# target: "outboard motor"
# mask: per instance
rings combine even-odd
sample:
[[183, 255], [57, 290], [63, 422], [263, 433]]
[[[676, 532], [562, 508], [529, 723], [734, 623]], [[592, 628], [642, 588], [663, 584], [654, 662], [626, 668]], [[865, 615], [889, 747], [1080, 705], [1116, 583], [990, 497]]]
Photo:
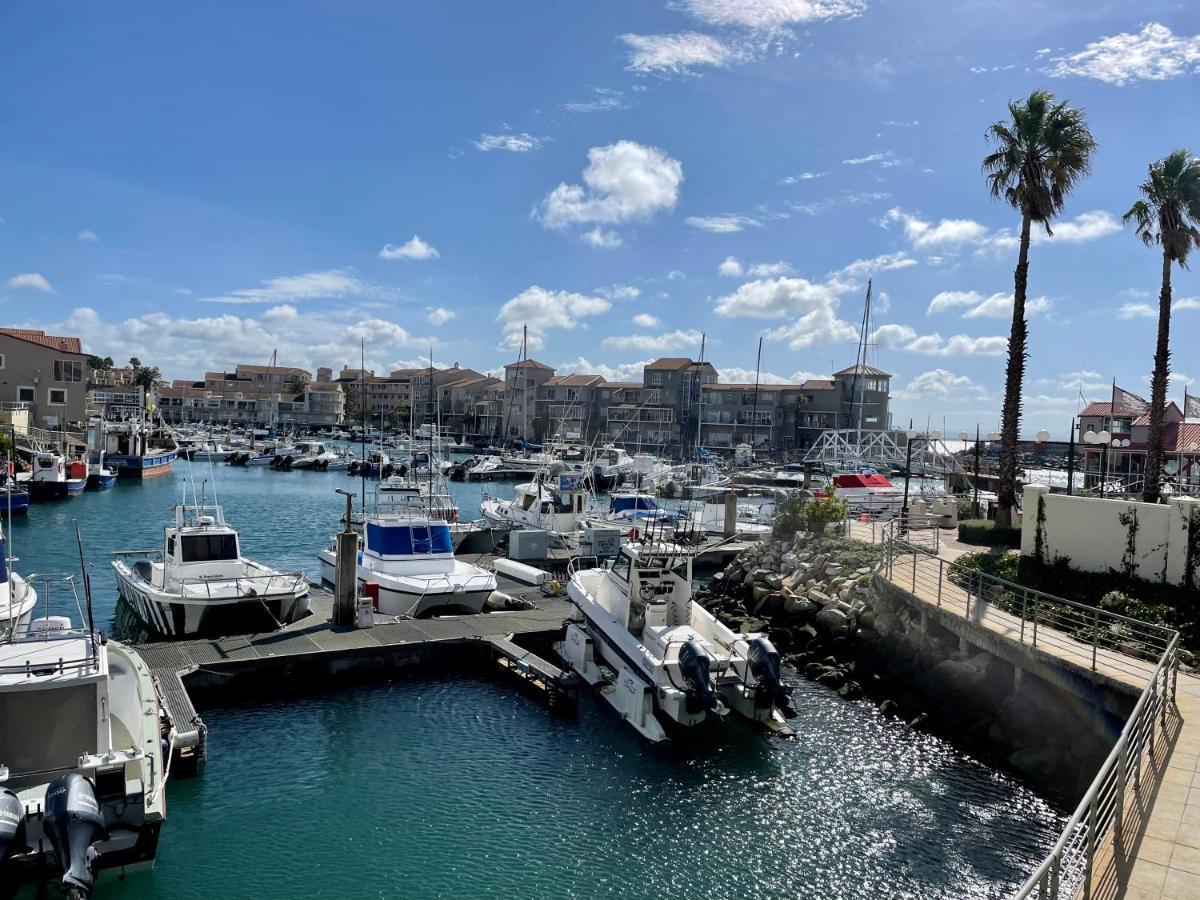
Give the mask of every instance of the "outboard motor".
[[9, 855], [24, 846], [24, 807], [17, 795], [7, 789], [0, 791], [0, 867]]
[[781, 674], [780, 654], [766, 637], [757, 637], [748, 642], [747, 656], [750, 670], [761, 687], [756, 699], [761, 698], [776, 705], [785, 717], [792, 718], [797, 715], [790, 702], [791, 689], [783, 685]]
[[76, 772], [56, 778], [48, 787], [46, 797], [45, 831], [63, 870], [63, 885], [69, 897], [89, 897], [94, 881], [88, 850], [103, 835], [104, 825], [92, 783]]
[[710, 678], [710, 656], [698, 641], [691, 639], [681, 645], [678, 656], [680, 671], [689, 688], [687, 699], [688, 711], [694, 713], [702, 709], [717, 710], [721, 702], [712, 686]]

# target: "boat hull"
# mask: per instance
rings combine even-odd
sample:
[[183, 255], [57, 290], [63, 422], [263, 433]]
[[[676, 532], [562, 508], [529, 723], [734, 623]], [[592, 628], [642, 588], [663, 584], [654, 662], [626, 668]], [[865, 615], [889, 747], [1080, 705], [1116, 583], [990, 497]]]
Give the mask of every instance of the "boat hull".
[[164, 637], [211, 637], [273, 631], [304, 616], [308, 612], [309, 596], [307, 591], [258, 599], [240, 598], [233, 600], [184, 600], [160, 594], [135, 577], [117, 568], [118, 593], [151, 634]]
[[170, 473], [178, 454], [175, 450], [165, 450], [144, 455], [131, 455], [105, 454], [105, 461], [116, 470], [119, 477], [124, 478], [144, 479]]
[[83, 491], [86, 485], [86, 479], [79, 478], [60, 482], [34, 481], [29, 482], [29, 491], [30, 499], [34, 501], [41, 501], [62, 499], [77, 496]]
[[118, 476], [115, 471], [108, 474], [90, 474], [87, 481], [87, 488], [94, 490], [104, 490], [112, 487], [116, 482]]
[[[359, 593], [364, 593], [366, 583], [378, 584], [379, 599], [375, 610], [381, 614], [414, 618], [421, 618], [436, 615], [463, 615], [481, 613], [488, 598], [495, 588], [454, 591], [439, 583], [428, 586], [423, 590], [403, 586], [382, 573], [378, 573], [359, 567], [357, 580]], [[321, 564], [322, 581], [329, 586], [335, 585], [336, 569], [336, 557], [332, 551], [324, 550], [318, 554]]]
[[0, 514], [22, 514], [27, 513], [30, 500], [28, 492], [24, 491], [6, 491], [0, 493]]

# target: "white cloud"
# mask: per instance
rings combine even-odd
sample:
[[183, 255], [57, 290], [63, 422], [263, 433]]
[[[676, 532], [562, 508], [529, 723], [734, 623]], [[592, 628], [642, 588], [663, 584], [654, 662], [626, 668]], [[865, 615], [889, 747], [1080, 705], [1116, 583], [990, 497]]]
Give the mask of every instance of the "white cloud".
[[89, 229], [81, 230], [77, 235], [77, 240], [84, 242], [97, 242], [99, 239], [97, 233]]
[[830, 273], [826, 277], [832, 285], [836, 285], [842, 290], [856, 290], [861, 283], [861, 279], [880, 271], [894, 271], [918, 265], [918, 261], [910, 257], [903, 251], [885, 254], [871, 258], [855, 260], [840, 269]]
[[1172, 311], [1189, 310], [1200, 310], [1200, 297], [1192, 297], [1188, 298], [1182, 298], [1175, 300], [1172, 304]]
[[586, 243], [594, 247], [604, 249], [616, 249], [623, 245], [623, 238], [614, 231], [604, 229], [597, 225], [593, 229], [581, 233], [580, 238]]
[[761, 223], [752, 218], [734, 214], [724, 214], [713, 216], [690, 216], [685, 219], [685, 224], [698, 229], [712, 233], [730, 233], [742, 231], [746, 227], [758, 227]]
[[892, 150], [876, 152], [862, 157], [843, 159], [841, 164], [855, 166], [878, 163], [884, 167], [888, 167], [898, 163]]
[[569, 112], [578, 113], [607, 112], [626, 108], [623, 92], [618, 90], [605, 88], [593, 88], [592, 99], [584, 101], [575, 101], [562, 104], [563, 108]]
[[581, 356], [573, 360], [559, 364], [555, 368], [560, 373], [596, 374], [608, 381], [619, 382], [642, 381], [644, 367], [654, 361], [650, 358], [643, 360], [610, 365], [593, 363]]
[[906, 238], [918, 249], [978, 242], [987, 236], [989, 230], [980, 223], [967, 219], [941, 219], [936, 224], [903, 212], [899, 207], [893, 207], [885, 215], [880, 224], [886, 227], [888, 223], [896, 222], [901, 224]]
[[454, 311], [441, 307], [437, 307], [430, 310], [426, 318], [429, 323], [435, 326], [442, 326], [457, 315]]
[[819, 343], [827, 343], [854, 340], [858, 335], [857, 330], [848, 323], [837, 318], [836, 307], [831, 305], [821, 305], [802, 315], [792, 323], [767, 331], [766, 338], [773, 340], [786, 340], [790, 349], [804, 349]]
[[529, 326], [529, 349], [537, 349], [544, 345], [543, 334], [549, 330], [582, 327], [581, 319], [606, 313], [612, 306], [607, 299], [563, 291], [551, 291], [535, 285], [507, 301], [501, 308], [497, 319], [502, 323], [504, 330], [501, 346], [506, 349], [514, 349], [520, 346], [523, 326]]
[[730, 384], [744, 384], [753, 385], [757, 378], [758, 384], [796, 384], [795, 376], [787, 377], [766, 371], [756, 372], [756, 370], [737, 367], [723, 367], [718, 370], [721, 383]]
[[489, 134], [485, 133], [473, 144], [479, 151], [488, 152], [497, 150], [520, 153], [536, 150], [543, 146], [546, 139], [522, 132], [518, 134], [512, 133]]
[[976, 337], [956, 335], [944, 340], [940, 334], [919, 335], [911, 326], [895, 323], [879, 326], [870, 336], [871, 342], [883, 349], [898, 349], [921, 354], [944, 356], [973, 355], [1001, 355], [1007, 351], [1007, 338], [1000, 336]]
[[913, 400], [959, 401], [969, 399], [976, 400], [986, 398], [987, 392], [983, 387], [965, 375], [961, 375], [939, 368], [918, 375], [902, 388], [896, 391], [894, 396], [898, 399]]
[[828, 173], [822, 172], [805, 171], [795, 175], [786, 176], [779, 181], [784, 185], [793, 185], [803, 181], [814, 180], [825, 176]]
[[1087, 45], [1085, 49], [1074, 54], [1055, 58], [1047, 72], [1054, 77], [1078, 76], [1091, 78], [1119, 86], [1142, 80], [1160, 81], [1182, 77], [1200, 71], [1200, 35], [1175, 36], [1168, 26], [1151, 21], [1138, 34], [1122, 33], [1104, 37]]
[[49, 294], [54, 294], [55, 290], [47, 278], [39, 273], [20, 273], [8, 279], [5, 283], [6, 287], [17, 289], [26, 288]]
[[683, 178], [682, 165], [657, 148], [622, 140], [610, 145], [591, 148], [588, 152], [588, 164], [583, 173], [584, 186], [560, 184], [541, 202], [540, 218], [547, 228], [564, 228], [578, 224], [614, 224], [645, 219], [660, 211], [674, 209]]
[[1141, 317], [1152, 318], [1156, 317], [1158, 312], [1156, 307], [1148, 303], [1126, 303], [1121, 306], [1118, 312], [1118, 317], [1122, 319], [1129, 319]]
[[692, 66], [706, 66], [724, 67], [736, 58], [737, 54], [731, 48], [712, 36], [695, 32], [683, 32], [672, 34], [648, 35], [624, 34], [619, 38], [630, 47], [628, 70], [643, 73], [680, 73], [688, 71]]
[[636, 299], [640, 296], [641, 292], [636, 286], [628, 285], [613, 284], [608, 286], [596, 288], [593, 293], [606, 299], [614, 301], [626, 301]]
[[783, 275], [789, 275], [793, 273], [793, 268], [789, 263], [782, 261], [778, 261], [770, 263], [758, 263], [749, 267], [748, 273], [751, 277], [758, 278], [766, 278], [777, 277]]
[[699, 346], [702, 336], [699, 330], [675, 330], [655, 335], [643, 335], [611, 336], [604, 339], [601, 344], [607, 349], [620, 350], [633, 350], [659, 353]]
[[423, 260], [439, 258], [440, 254], [435, 248], [423, 240], [416, 234], [411, 239], [402, 245], [396, 246], [387, 243], [379, 253], [379, 259], [392, 260], [398, 259], [411, 260]]
[[822, 309], [835, 310], [838, 302], [837, 293], [827, 285], [814, 283], [802, 278], [782, 277], [751, 281], [739, 286], [735, 292], [719, 298], [715, 306], [716, 314], [727, 317], [775, 318]]
[[632, 323], [639, 328], [654, 328], [661, 325], [661, 320], [656, 316], [646, 313], [640, 313], [632, 317]]
[[685, 0], [687, 9], [700, 20], [713, 25], [732, 25], [761, 30], [772, 30], [824, 20], [859, 16], [866, 8], [866, 0]]
[[855, 207], [890, 198], [890, 193], [879, 192], [843, 191], [841, 194], [820, 200], [804, 203], [791, 202], [787, 204], [787, 208], [802, 215], [817, 216], [840, 208]]
[[[1031, 233], [1031, 244], [1049, 243], [1080, 243], [1108, 236], [1122, 230], [1122, 225], [1116, 217], [1105, 211], [1095, 210], [1080, 214], [1073, 219], [1052, 223], [1053, 235], [1048, 235], [1043, 228], [1035, 228]], [[1020, 240], [1010, 229], [1000, 229], [988, 237], [984, 243], [991, 248], [1007, 250], [1017, 248]]]
[[[965, 308], [963, 318], [1011, 318], [1013, 301], [1011, 293], [998, 292], [988, 296], [976, 291], [942, 291], [933, 297], [926, 311], [928, 315], [956, 308]], [[1026, 314], [1030, 316], [1048, 312], [1051, 307], [1051, 301], [1043, 296], [1026, 299]]]
[[722, 261], [718, 267], [718, 273], [724, 277], [741, 277], [744, 271], [742, 263], [736, 257], [728, 256]]
[[667, 273], [667, 279], [671, 281], [676, 281], [685, 280], [687, 276], [682, 270], [672, 270]]
[[293, 276], [281, 276], [265, 280], [261, 287], [235, 290], [224, 295], [201, 298], [201, 302], [240, 304], [276, 303], [317, 299], [338, 299], [352, 297], [364, 297], [376, 299], [394, 299], [395, 293], [385, 288], [362, 281], [348, 270], [334, 269]]

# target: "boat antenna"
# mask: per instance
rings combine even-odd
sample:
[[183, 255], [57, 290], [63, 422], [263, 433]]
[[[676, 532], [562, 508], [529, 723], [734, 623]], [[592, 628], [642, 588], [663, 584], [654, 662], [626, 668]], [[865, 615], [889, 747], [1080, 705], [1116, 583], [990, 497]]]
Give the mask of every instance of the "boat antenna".
[[[365, 401], [365, 338], [360, 338], [360, 360], [359, 391], [362, 423], [361, 440], [361, 465], [368, 465], [366, 450], [366, 444], [368, 421], [367, 405]], [[367, 474], [360, 470], [361, 480], [361, 506], [365, 513], [366, 503], [366, 484]]]
[[706, 334], [702, 332], [701, 343], [696, 375], [697, 393], [697, 420], [695, 442], [695, 457], [697, 462], [701, 460], [703, 416], [703, 368], [705, 360]]
[[763, 339], [760, 335], [758, 345], [755, 375], [755, 381], [750, 428], [751, 442], [751, 459], [753, 458], [753, 454], [756, 442], [757, 414], [758, 397], [760, 380], [762, 347]]
[[76, 520], [75, 526], [81, 570], [81, 578], [85, 597], [88, 631], [94, 633], [94, 626], [92, 594], [90, 583], [90, 575], [86, 564], [78, 520]]

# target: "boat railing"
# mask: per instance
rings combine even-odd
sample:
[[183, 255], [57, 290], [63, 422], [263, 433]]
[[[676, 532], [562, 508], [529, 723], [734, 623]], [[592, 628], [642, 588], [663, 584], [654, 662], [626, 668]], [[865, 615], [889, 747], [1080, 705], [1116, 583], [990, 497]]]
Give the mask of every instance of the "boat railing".
[[10, 640], [6, 646], [11, 647], [18, 647], [23, 643], [36, 643], [41, 644], [47, 641], [73, 639], [84, 637], [89, 639], [87, 655], [71, 658], [65, 657], [36, 661], [27, 659], [23, 661], [0, 664], [0, 674], [19, 674], [27, 677], [64, 674], [68, 671], [89, 671], [99, 668], [100, 659], [96, 646], [96, 636], [85, 629], [74, 628], [56, 632], [36, 633], [28, 633], [23, 637]]
[[163, 551], [160, 547], [155, 549], [123, 550], [112, 551], [112, 557], [135, 557], [150, 558], [160, 562], [163, 557]]
[[[278, 596], [289, 596], [295, 593], [302, 587], [307, 587], [307, 578], [303, 572], [252, 576], [218, 576], [187, 579], [178, 582], [181, 593], [189, 593], [198, 594], [202, 588], [207, 599], [214, 599], [213, 594], [214, 588], [220, 589], [233, 584], [235, 597], [249, 599], [268, 599]], [[215, 599], [229, 599], [229, 596], [219, 596]]]
[[1137, 679], [1144, 684], [1134, 707], [1114, 745], [1051, 850], [1014, 895], [1014, 900], [1092, 897], [1097, 860], [1102, 857], [1110, 830], [1117, 848], [1125, 847], [1128, 819], [1138, 814], [1136, 797], [1127, 796], [1129, 785], [1140, 785], [1143, 777], [1154, 778], [1155, 743], [1168, 740], [1168, 712], [1175, 703], [1180, 651], [1178, 630], [1037, 591], [940, 557], [909, 542], [889, 535], [884, 541], [885, 553], [878, 572], [923, 600], [981, 623], [994, 618], [1005, 626], [1011, 639], [1095, 671], [1102, 670]]

